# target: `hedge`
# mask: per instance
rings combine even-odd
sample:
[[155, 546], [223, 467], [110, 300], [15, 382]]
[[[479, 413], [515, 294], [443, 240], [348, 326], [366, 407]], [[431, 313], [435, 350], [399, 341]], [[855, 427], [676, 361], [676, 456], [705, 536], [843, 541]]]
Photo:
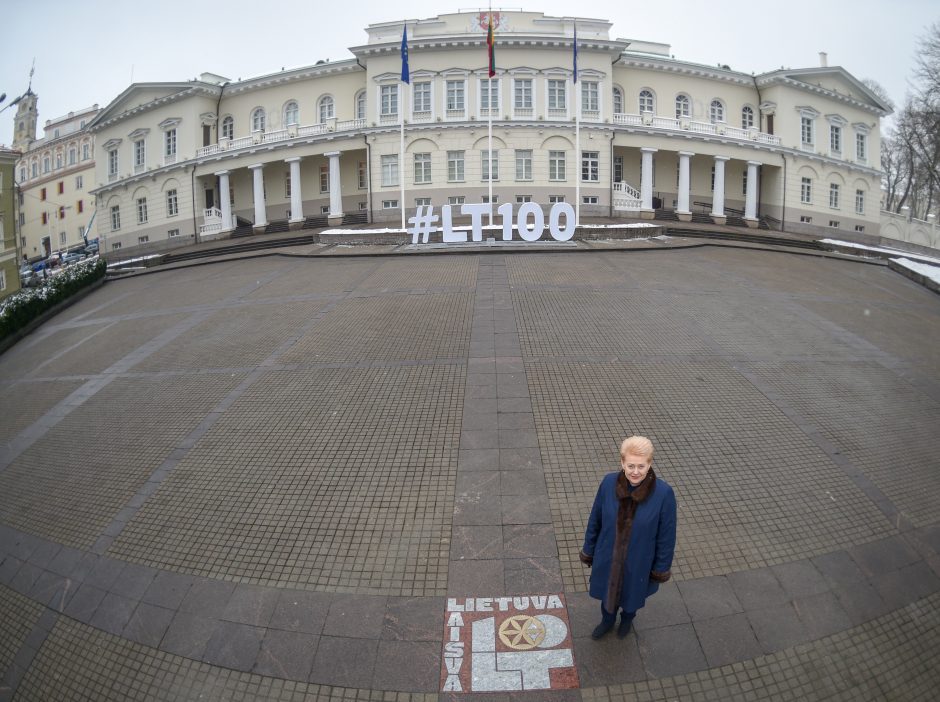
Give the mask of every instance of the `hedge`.
[[24, 327], [48, 310], [87, 286], [104, 277], [107, 267], [106, 261], [102, 258], [96, 258], [75, 263], [49, 278], [39, 287], [21, 289], [0, 301], [0, 340]]

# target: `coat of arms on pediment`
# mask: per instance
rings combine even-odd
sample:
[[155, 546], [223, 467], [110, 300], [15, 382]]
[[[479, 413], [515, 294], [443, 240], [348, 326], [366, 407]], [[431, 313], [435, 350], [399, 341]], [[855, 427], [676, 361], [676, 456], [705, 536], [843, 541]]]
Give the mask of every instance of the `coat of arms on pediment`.
[[492, 14], [494, 31], [501, 30], [505, 30], [509, 28], [509, 18], [498, 11], [491, 12], [485, 11], [481, 11], [475, 15], [471, 21], [470, 32], [486, 32], [488, 28], [490, 14]]

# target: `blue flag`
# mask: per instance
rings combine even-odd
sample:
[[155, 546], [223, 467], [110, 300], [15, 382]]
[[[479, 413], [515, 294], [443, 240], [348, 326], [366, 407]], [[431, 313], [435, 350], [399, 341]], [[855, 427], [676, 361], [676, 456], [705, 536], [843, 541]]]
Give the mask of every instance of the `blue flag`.
[[578, 78], [578, 54], [577, 35], [576, 22], [574, 28], [573, 53], [573, 82], [577, 84]]
[[410, 84], [410, 76], [408, 58], [407, 27], [404, 25], [401, 46], [401, 58], [402, 62], [401, 73], [401, 78], [402, 82]]

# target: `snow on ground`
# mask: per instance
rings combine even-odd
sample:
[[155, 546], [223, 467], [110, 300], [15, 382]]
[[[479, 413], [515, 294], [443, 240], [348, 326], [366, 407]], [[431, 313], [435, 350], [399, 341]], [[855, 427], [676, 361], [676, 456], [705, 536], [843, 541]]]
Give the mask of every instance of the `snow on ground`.
[[884, 247], [874, 247], [852, 242], [829, 239], [821, 239], [819, 243], [837, 246], [861, 249], [904, 256], [906, 259], [914, 259], [940, 265], [940, 258], [920, 255], [907, 252], [902, 250]]
[[160, 257], [160, 254], [154, 254], [152, 255], [143, 256], [130, 259], [127, 259], [108, 264], [108, 268], [121, 267], [131, 263], [134, 263]]
[[931, 280], [940, 285], [940, 267], [930, 265], [902, 258], [894, 258], [890, 260]]

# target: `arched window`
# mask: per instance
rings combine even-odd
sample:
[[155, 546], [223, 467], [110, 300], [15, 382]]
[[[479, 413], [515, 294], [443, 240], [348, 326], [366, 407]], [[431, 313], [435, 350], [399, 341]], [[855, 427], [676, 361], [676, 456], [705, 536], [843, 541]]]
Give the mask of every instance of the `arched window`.
[[284, 125], [287, 126], [299, 124], [299, 108], [296, 101], [289, 101], [284, 108]]
[[713, 99], [710, 104], [709, 116], [712, 123], [725, 122], [725, 111], [723, 103], [718, 99]]
[[[655, 111], [655, 105], [653, 93], [649, 89], [644, 89], [639, 94], [639, 110], [641, 114], [647, 112], [651, 113]], [[678, 98], [677, 100], [677, 106], [678, 104]]]
[[615, 87], [613, 90], [613, 112], [616, 114], [623, 113], [623, 93], [619, 87]]
[[234, 138], [234, 121], [232, 116], [226, 116], [222, 122], [222, 137], [230, 140]]
[[355, 110], [356, 119], [366, 119], [366, 91], [361, 91], [356, 95]]
[[683, 117], [689, 117], [691, 113], [691, 106], [689, 96], [682, 94], [677, 95], [675, 100], [676, 116], [677, 119]]
[[745, 106], [742, 108], [741, 119], [741, 125], [742, 129], [749, 129], [753, 127], [755, 123], [754, 114], [754, 110], [749, 106]]
[[259, 107], [254, 110], [252, 114], [252, 131], [264, 131], [266, 122], [264, 109]]
[[323, 96], [319, 102], [319, 121], [322, 123], [334, 117], [334, 102], [332, 97], [328, 96]]

